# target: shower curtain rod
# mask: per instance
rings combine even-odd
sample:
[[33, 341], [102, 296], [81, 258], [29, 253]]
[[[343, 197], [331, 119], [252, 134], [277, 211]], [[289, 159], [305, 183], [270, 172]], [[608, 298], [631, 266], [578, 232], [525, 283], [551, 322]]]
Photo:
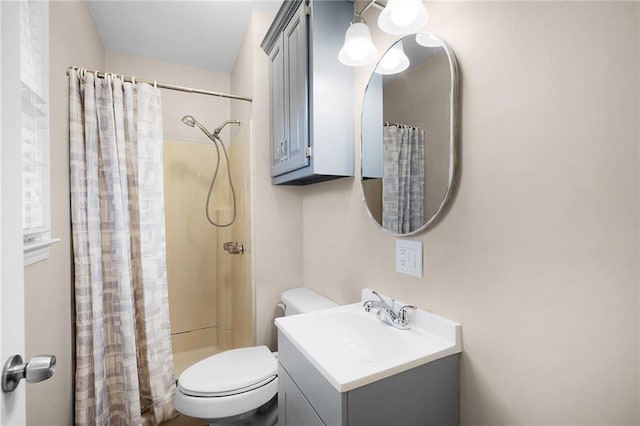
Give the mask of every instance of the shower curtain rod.
[[232, 99], [252, 102], [252, 98], [236, 95], [210, 91], [163, 83], [152, 80], [152, 81], [140, 79], [134, 77], [124, 76], [119, 74], [100, 72], [102, 71], [89, 70], [75, 66], [68, 68], [67, 73], [68, 75], [70, 70], [81, 71], [94, 74], [99, 78], [104, 78], [108, 75], [116, 76], [123, 79], [124, 81], [133, 83], [137, 82], [150, 84], [155, 87], [191, 93], [201, 94]]
[[397, 127], [402, 128], [421, 129], [418, 127], [406, 124], [400, 124], [395, 122], [391, 122], [385, 121], [384, 120], [383, 127]]

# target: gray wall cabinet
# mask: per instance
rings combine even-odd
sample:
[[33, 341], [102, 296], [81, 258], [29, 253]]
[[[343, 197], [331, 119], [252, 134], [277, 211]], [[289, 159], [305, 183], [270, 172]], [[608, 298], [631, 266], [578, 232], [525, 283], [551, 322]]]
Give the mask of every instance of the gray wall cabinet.
[[365, 426], [386, 425], [420, 426], [439, 425], [460, 425], [459, 384], [459, 364], [460, 354], [451, 355], [361, 387], [342, 393], [332, 386], [324, 377], [292, 343], [279, 331], [278, 336], [279, 360], [279, 393], [278, 398], [279, 426], [324, 425], [336, 426], [343, 425], [360, 425]]
[[353, 3], [348, 1], [308, 0], [293, 0], [284, 2], [267, 33], [261, 45], [269, 57], [271, 140], [271, 176], [273, 184], [302, 185], [354, 175], [354, 70], [338, 62], [338, 54], [353, 13]]

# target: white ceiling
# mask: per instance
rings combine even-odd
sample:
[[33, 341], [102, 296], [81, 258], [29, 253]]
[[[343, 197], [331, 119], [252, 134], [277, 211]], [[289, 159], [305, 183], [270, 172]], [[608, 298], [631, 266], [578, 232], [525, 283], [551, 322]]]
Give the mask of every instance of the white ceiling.
[[106, 49], [202, 69], [213, 72], [229, 74], [232, 70], [239, 48], [247, 28], [252, 9], [274, 17], [283, 0], [216, 0], [200, 1], [176, 0], [170, 1], [138, 0], [89, 0], [88, 5]]

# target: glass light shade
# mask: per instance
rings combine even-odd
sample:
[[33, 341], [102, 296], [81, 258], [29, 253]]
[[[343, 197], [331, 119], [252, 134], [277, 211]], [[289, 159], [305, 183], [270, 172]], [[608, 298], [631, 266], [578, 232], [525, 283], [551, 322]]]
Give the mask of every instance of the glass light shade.
[[441, 40], [429, 33], [417, 33], [416, 36], [416, 43], [422, 46], [427, 47], [440, 47], [444, 45]]
[[386, 6], [378, 17], [378, 26], [387, 33], [397, 35], [405, 35], [419, 31], [425, 26], [428, 20], [428, 12], [421, 0], [389, 0]]
[[404, 52], [402, 42], [398, 42], [388, 50], [380, 60], [375, 70], [376, 73], [386, 75], [399, 73], [407, 69], [410, 65], [410, 61]]
[[345, 42], [339, 53], [339, 60], [344, 64], [350, 66], [356, 66], [365, 65], [374, 62], [377, 58], [378, 52], [371, 40], [370, 30], [366, 24], [362, 22], [358, 22], [350, 25], [345, 36]]

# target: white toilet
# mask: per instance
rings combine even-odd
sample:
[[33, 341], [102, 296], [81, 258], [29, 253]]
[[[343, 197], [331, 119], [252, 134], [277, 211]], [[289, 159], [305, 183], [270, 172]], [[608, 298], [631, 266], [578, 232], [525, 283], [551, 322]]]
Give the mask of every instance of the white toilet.
[[[185, 415], [203, 420], [211, 425], [235, 425], [270, 426], [275, 424], [277, 420], [277, 359], [266, 346], [257, 346], [226, 351], [207, 358], [187, 368], [179, 377], [175, 400], [175, 409]], [[337, 306], [333, 301], [308, 288], [295, 288], [284, 292], [281, 296], [282, 304], [286, 315], [290, 315], [320, 310]]]

